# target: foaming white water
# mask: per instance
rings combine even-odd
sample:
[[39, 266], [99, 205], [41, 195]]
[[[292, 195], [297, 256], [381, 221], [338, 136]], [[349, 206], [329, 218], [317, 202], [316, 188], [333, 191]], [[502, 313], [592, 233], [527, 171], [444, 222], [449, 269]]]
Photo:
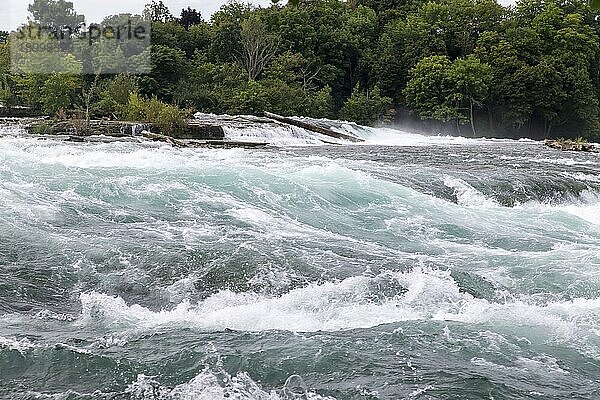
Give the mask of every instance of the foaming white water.
[[[580, 199], [564, 204], [548, 204], [532, 201], [516, 208], [527, 208], [540, 214], [561, 212], [572, 215], [592, 224], [600, 224], [600, 195], [591, 191], [586, 191], [581, 194]], [[476, 208], [483, 208], [500, 207], [499, 203], [492, 198], [487, 197], [482, 193], [466, 182], [461, 179], [449, 176], [445, 176], [443, 181], [445, 186], [453, 189], [457, 199], [457, 203], [462, 206]]]
[[479, 145], [487, 143], [487, 139], [476, 139], [443, 135], [423, 135], [395, 129], [391, 128], [371, 128], [371, 134], [364, 137], [366, 144], [371, 145], [394, 146], [421, 146], [444, 145]]
[[298, 146], [319, 145], [325, 142], [343, 142], [294, 126], [278, 123], [274, 121], [253, 116], [244, 115], [238, 116], [220, 115], [197, 113], [195, 118], [204, 122], [215, 124], [223, 127], [226, 140], [257, 143], [266, 143], [276, 146]]
[[197, 166], [201, 163], [212, 162], [221, 162], [239, 159], [248, 152], [241, 149], [217, 150], [218, 151], [187, 149], [175, 149], [170, 146], [151, 142], [137, 143], [117, 143], [75, 145], [64, 142], [40, 141], [29, 138], [4, 138], [0, 143], [0, 154], [5, 157], [10, 157], [15, 163], [57, 165], [80, 168], [112, 168], [145, 169], [158, 168], [166, 170], [173, 169], [183, 169], [186, 165]]
[[331, 139], [326, 139], [322, 135], [313, 134], [303, 129], [290, 126], [265, 126], [255, 125], [257, 126], [244, 127], [224, 126], [225, 135], [227, 139], [234, 141], [265, 143], [277, 146], [292, 146], [315, 145], [324, 144], [320, 139], [331, 141]]
[[9, 350], [15, 350], [21, 353], [23, 353], [26, 351], [34, 349], [36, 347], [30, 340], [26, 338], [20, 339], [12, 338], [8, 338], [0, 336], [0, 349], [5, 348]]
[[449, 176], [445, 176], [443, 181], [445, 186], [453, 189], [456, 196], [458, 204], [467, 207], [494, 207], [499, 205], [495, 200], [487, 197], [466, 182], [461, 179]]
[[542, 157], [538, 158], [530, 158], [526, 160], [538, 163], [546, 163], [559, 165], [572, 166], [578, 165], [587, 166], [599, 165], [600, 162], [596, 161], [586, 160], [578, 160], [571, 158], [551, 158]]
[[[343, 140], [333, 138], [293, 126], [278, 123], [265, 119], [249, 116], [236, 116], [205, 114], [199, 113], [194, 116], [198, 119], [223, 126], [226, 134], [226, 138], [230, 140], [265, 143], [269, 143], [276, 146], [294, 146], [317, 145], [326, 143], [357, 144]], [[422, 135], [394, 128], [372, 127], [362, 126], [352, 122], [323, 119], [317, 119], [302, 117], [294, 117], [292, 118], [364, 140], [363, 145], [408, 146], [449, 145], [472, 145], [484, 143], [486, 139], [473, 139], [462, 137], [445, 136], [441, 135], [435, 136]]]
[[318, 125], [329, 129], [365, 140], [364, 145], [399, 146], [417, 146], [440, 145], [473, 145], [485, 143], [487, 139], [476, 139], [443, 135], [425, 135], [409, 132], [404, 130], [391, 127], [372, 127], [362, 126], [352, 122], [326, 119], [315, 119], [303, 117], [295, 117], [297, 119]]
[[[279, 297], [269, 297], [253, 293], [237, 293], [222, 291], [196, 304], [184, 301], [172, 310], [154, 312], [138, 305], [127, 305], [123, 299], [94, 292], [81, 294], [82, 314], [79, 323], [85, 325], [100, 325], [119, 331], [152, 329], [159, 326], [188, 327], [210, 331], [229, 329], [244, 331], [284, 330], [298, 332], [333, 331], [372, 327], [383, 324], [411, 320], [434, 320], [457, 321], [473, 324], [489, 324], [510, 330], [521, 329], [542, 341], [551, 341], [571, 345], [593, 357], [600, 358], [600, 343], [596, 332], [600, 331], [600, 299], [574, 299], [570, 301], [550, 301], [542, 303], [532, 298], [515, 298], [499, 303], [477, 298], [463, 292], [448, 271], [418, 268], [408, 272], [384, 273], [375, 277], [357, 276], [335, 283], [314, 284], [291, 291]], [[381, 295], [382, 286], [387, 288], [385, 297]]]
[[335, 400], [335, 398], [321, 396], [313, 392], [304, 390], [300, 393], [296, 393], [286, 386], [281, 391], [264, 391], [247, 373], [242, 372], [232, 376], [224, 371], [213, 372], [207, 368], [187, 383], [181, 384], [171, 388], [163, 386], [153, 378], [143, 375], [139, 375], [136, 381], [129, 385], [126, 391], [134, 400], [228, 400], [232, 399], [241, 400]]
[[535, 202], [533, 202], [523, 205], [523, 207], [530, 208], [539, 213], [557, 212], [569, 214], [579, 218], [591, 224], [600, 225], [600, 195], [591, 191], [583, 191], [578, 200], [564, 204], [551, 205]]
[[560, 210], [575, 216], [588, 222], [596, 225], [600, 225], [600, 200], [594, 204], [574, 204], [556, 207], [556, 209]]
[[21, 126], [13, 124], [5, 124], [0, 122], [0, 135], [19, 135], [25, 133], [25, 131]]
[[566, 173], [564, 175], [568, 177], [572, 177], [572, 178], [585, 182], [600, 183], [600, 176], [591, 174], [587, 174], [579, 172], [579, 173], [570, 174]]

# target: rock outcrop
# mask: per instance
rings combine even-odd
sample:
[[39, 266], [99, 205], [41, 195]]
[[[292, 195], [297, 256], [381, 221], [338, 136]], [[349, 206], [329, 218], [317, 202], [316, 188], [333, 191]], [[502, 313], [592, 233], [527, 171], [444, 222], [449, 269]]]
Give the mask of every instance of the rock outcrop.
[[600, 150], [593, 144], [581, 141], [577, 141], [561, 139], [554, 140], [546, 140], [545, 145], [554, 149], [565, 151], [593, 152], [599, 152]]

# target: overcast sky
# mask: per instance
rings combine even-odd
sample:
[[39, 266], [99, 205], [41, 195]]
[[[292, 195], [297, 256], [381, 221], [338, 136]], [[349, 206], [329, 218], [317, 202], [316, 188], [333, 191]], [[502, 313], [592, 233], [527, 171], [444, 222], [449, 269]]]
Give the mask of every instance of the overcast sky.
[[[150, 2], [150, 0], [72, 0], [77, 13], [86, 15], [86, 22], [100, 22], [104, 17], [121, 13], [141, 14], [145, 4]], [[26, 21], [28, 15], [27, 8], [30, 2], [26, 0], [0, 0], [2, 3], [8, 2], [7, 13], [4, 9], [0, 13], [0, 30], [9, 30], [14, 29]], [[202, 14], [206, 19], [223, 4], [227, 2], [226, 0], [163, 0], [175, 16], [179, 16], [182, 9], [190, 6], [202, 12]], [[250, 2], [257, 5], [266, 5], [270, 4], [270, 0], [251, 0]], [[2, 7], [6, 7], [3, 3]]]
[[[140, 14], [148, 0], [72, 0], [78, 13], [85, 15], [88, 23], [93, 22], [101, 22], [105, 16], [125, 13]], [[8, 3], [7, 8], [0, 13], [0, 30], [13, 30], [26, 21], [28, 15], [27, 8], [29, 1], [25, 0], [0, 0], [3, 3]], [[208, 19], [212, 13], [219, 9], [219, 7], [227, 2], [226, 0], [163, 0], [175, 16], [179, 16], [182, 9], [190, 6], [202, 12], [203, 16]], [[271, 0], [250, 0], [251, 3], [258, 5], [269, 5]], [[498, 0], [503, 4], [510, 4], [513, 0]]]

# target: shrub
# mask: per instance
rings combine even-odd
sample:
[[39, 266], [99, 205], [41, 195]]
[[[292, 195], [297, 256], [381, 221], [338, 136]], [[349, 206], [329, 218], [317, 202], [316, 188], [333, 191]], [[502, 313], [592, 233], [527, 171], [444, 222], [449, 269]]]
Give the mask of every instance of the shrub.
[[33, 127], [31, 131], [33, 134], [40, 135], [49, 135], [54, 133], [54, 131], [52, 127], [49, 123], [45, 122], [41, 122], [43, 123], [38, 124]]
[[102, 91], [98, 105], [100, 112], [104, 114], [115, 114], [120, 117], [123, 117], [123, 114], [129, 102], [131, 95], [139, 92], [138, 79], [132, 76], [123, 74], [117, 76], [108, 82]]
[[129, 98], [128, 104], [124, 109], [123, 115], [126, 120], [147, 122], [153, 125], [164, 134], [174, 136], [178, 136], [184, 133], [186, 126], [186, 119], [190, 117], [191, 111], [187, 109], [181, 109], [174, 105], [170, 105], [163, 102], [154, 97], [146, 100], [136, 93], [132, 93]]

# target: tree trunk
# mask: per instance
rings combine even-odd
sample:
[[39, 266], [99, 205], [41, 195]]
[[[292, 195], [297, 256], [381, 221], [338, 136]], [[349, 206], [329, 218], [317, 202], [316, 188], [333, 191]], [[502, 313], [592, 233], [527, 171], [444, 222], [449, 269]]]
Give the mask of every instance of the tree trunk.
[[544, 130], [544, 139], [546, 139], [550, 136], [550, 132], [552, 129], [552, 122], [551, 122], [548, 120], [546, 120], [546, 127]]
[[474, 121], [474, 102], [472, 98], [470, 100], [470, 119], [473, 135], [473, 137], [477, 137], [476, 132]]
[[361, 138], [353, 136], [338, 132], [312, 124], [305, 122], [296, 120], [291, 118], [283, 117], [283, 116], [268, 112], [264, 112], [266, 117], [282, 123], [302, 128], [312, 132], [319, 133], [319, 134], [339, 139], [342, 139], [354, 142], [364, 142], [365, 140]]

